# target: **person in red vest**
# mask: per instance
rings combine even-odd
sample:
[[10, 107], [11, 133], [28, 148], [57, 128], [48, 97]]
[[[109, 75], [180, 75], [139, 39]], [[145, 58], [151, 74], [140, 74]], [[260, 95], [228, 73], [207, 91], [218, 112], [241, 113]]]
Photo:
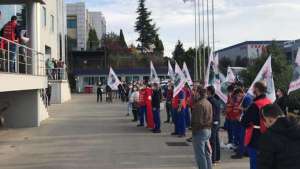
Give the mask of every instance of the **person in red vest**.
[[174, 98], [173, 96], [172, 105], [174, 116], [174, 123], [175, 131], [170, 135], [176, 135], [179, 137], [185, 137], [186, 128], [186, 124], [184, 111], [186, 107], [185, 93], [182, 89]]
[[185, 97], [186, 107], [184, 111], [185, 115], [186, 126], [187, 128], [191, 127], [191, 117], [190, 113], [191, 103], [190, 105], [191, 101], [191, 96], [192, 98], [191, 90], [188, 84], [186, 83], [184, 88], [183, 89], [184, 93], [185, 91]]
[[146, 99], [145, 101], [146, 95], [146, 90], [144, 84], [141, 84], [139, 92], [139, 120], [140, 124], [136, 125], [139, 127], [143, 127], [144, 125], [145, 120], [146, 108]]
[[[4, 25], [4, 26], [1, 31], [1, 36], [6, 39], [13, 42], [18, 42], [17, 22], [17, 18], [16, 16], [12, 16], [10, 21]], [[9, 59], [10, 65], [10, 72], [14, 72], [16, 71], [15, 67], [16, 69], [16, 45], [12, 43], [9, 44], [9, 47], [7, 43], [3, 38], [1, 41], [1, 48], [4, 49], [8, 50], [11, 52], [9, 53], [10, 57]]]
[[266, 128], [264, 124], [264, 120], [261, 111], [265, 106], [270, 104], [273, 102], [266, 96], [267, 88], [266, 83], [263, 81], [259, 81], [254, 84], [253, 91], [255, 97], [252, 104], [250, 106], [245, 112], [241, 120], [242, 126], [246, 127], [245, 140], [245, 145], [247, 146], [248, 152], [250, 159], [250, 169], [257, 169], [257, 159], [259, 140], [262, 133], [266, 132]]
[[228, 94], [228, 98], [225, 109], [225, 113], [226, 119], [225, 117], [225, 122], [224, 126], [227, 131], [228, 135], [228, 143], [230, 146], [234, 144], [234, 140], [233, 127], [232, 119], [233, 107], [234, 106], [233, 103], [234, 103], [233, 98], [234, 87], [235, 86], [231, 85], [227, 88]]
[[146, 114], [147, 124], [147, 128], [152, 129], [154, 129], [154, 120], [153, 116], [152, 103], [152, 94], [153, 92], [152, 87], [149, 83], [149, 85], [147, 85], [146, 92], [146, 99], [145, 97], [146, 103]]

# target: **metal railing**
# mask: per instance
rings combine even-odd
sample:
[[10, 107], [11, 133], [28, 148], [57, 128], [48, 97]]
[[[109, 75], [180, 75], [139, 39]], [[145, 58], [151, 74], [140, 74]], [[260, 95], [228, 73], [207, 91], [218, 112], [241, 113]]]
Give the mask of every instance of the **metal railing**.
[[47, 68], [46, 70], [47, 72], [48, 80], [55, 81], [67, 80], [67, 76], [66, 69], [64, 68]]
[[44, 76], [46, 75], [45, 68], [45, 58], [44, 54], [36, 51], [24, 45], [14, 42], [2, 37], [0, 37], [0, 72], [14, 73], [38, 76]]

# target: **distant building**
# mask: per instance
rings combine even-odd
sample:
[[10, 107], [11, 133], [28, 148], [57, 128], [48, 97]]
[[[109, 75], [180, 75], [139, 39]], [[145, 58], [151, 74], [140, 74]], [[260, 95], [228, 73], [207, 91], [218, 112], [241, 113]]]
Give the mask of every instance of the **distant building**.
[[[231, 60], [234, 64], [235, 60], [239, 57], [241, 59], [245, 58], [250, 59], [254, 59], [260, 56], [266, 49], [266, 47], [270, 45], [274, 41], [247, 41], [219, 50], [215, 52], [218, 53], [220, 59], [223, 58], [227, 58]], [[278, 42], [281, 46], [282, 44], [287, 41], [275, 41]]]
[[102, 13], [100, 12], [90, 12], [88, 11], [84, 2], [79, 2], [77, 3], [71, 3], [67, 4], [67, 26], [68, 30], [69, 44], [72, 48], [73, 49], [78, 51], [80, 50], [82, 51], [87, 49], [87, 43], [89, 31], [92, 29], [95, 29], [98, 37], [100, 40], [102, 37], [106, 32], [106, 22], [104, 17]]
[[284, 51], [287, 57], [289, 62], [291, 62], [295, 60], [298, 50], [300, 47], [300, 39], [299, 39], [292, 41], [288, 41], [283, 44]]

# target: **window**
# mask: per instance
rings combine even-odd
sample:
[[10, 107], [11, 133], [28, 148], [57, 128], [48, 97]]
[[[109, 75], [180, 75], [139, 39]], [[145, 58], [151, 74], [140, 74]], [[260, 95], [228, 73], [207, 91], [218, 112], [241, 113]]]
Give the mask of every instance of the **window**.
[[42, 18], [41, 16], [42, 20], [42, 24], [45, 28], [47, 24], [47, 15], [46, 8], [44, 7], [42, 7]]
[[53, 33], [55, 28], [54, 25], [54, 17], [55, 16], [51, 15], [51, 30]]
[[77, 20], [75, 19], [68, 19], [67, 22], [67, 28], [75, 29], [77, 26]]

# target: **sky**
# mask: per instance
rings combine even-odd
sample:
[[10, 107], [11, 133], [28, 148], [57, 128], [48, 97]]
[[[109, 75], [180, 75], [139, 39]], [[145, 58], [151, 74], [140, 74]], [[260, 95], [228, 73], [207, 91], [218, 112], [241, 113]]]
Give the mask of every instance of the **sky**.
[[[299, 20], [300, 16], [300, 0], [215, 0], [215, 33], [216, 49], [221, 49], [248, 40], [292, 40], [300, 38], [300, 24]], [[165, 46], [165, 55], [170, 57], [178, 40], [182, 41], [185, 49], [195, 46], [194, 35], [194, 8], [193, 3], [189, 2], [185, 3], [181, 0], [146, 0], [146, 6], [152, 13], [152, 18], [159, 28], [159, 34]], [[87, 8], [91, 11], [102, 11], [107, 20], [107, 32], [114, 32], [118, 33], [120, 29], [123, 29], [127, 43], [130, 44], [136, 44], [137, 34], [134, 30], [134, 25], [137, 17], [136, 10], [138, 5], [137, 0], [64, 0], [68, 3], [73, 2], [86, 2]]]

